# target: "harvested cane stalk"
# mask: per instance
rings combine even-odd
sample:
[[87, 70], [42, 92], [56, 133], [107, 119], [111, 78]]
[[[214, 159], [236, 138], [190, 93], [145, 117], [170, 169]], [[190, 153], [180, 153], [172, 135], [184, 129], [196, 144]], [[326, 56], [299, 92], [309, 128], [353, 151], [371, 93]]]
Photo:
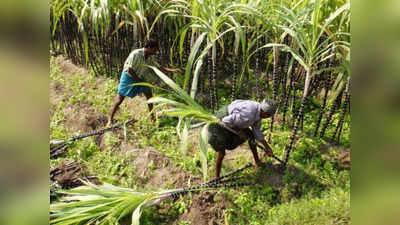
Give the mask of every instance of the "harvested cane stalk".
[[[221, 126], [235, 134], [244, 139], [246, 139], [248, 138], [242, 135], [238, 132], [237, 132], [233, 129], [228, 126], [222, 122], [217, 123]], [[262, 146], [258, 143], [256, 142], [257, 147], [261, 148], [265, 153], [266, 151], [263, 146]], [[283, 161], [278, 158], [274, 155], [272, 157], [278, 161], [282, 164], [283, 164]]]
[[180, 196], [186, 194], [190, 192], [201, 191], [203, 191], [207, 189], [214, 189], [222, 187], [240, 187], [254, 184], [250, 182], [245, 182], [231, 183], [238, 180], [239, 180], [243, 178], [243, 176], [236, 176], [238, 177], [233, 177], [229, 179], [216, 181], [209, 183], [199, 184], [201, 185], [175, 189], [168, 193], [169, 197], [176, 200]]
[[[220, 177], [214, 179], [208, 182], [195, 186], [188, 187], [172, 190], [168, 193], [170, 198], [177, 199], [181, 195], [188, 194], [186, 193], [197, 191], [201, 191], [205, 189], [213, 189], [221, 187], [239, 187], [247, 185], [251, 185], [251, 183], [232, 183], [230, 182], [236, 181], [244, 177], [240, 176], [232, 177], [231, 176], [248, 168], [254, 166], [250, 163], [243, 167], [236, 170], [230, 172]], [[232, 178], [226, 179], [228, 177]]]
[[248, 168], [254, 166], [250, 163], [249, 163], [243, 167], [232, 171], [224, 175], [214, 179], [204, 184], [208, 184], [217, 183], [219, 181], [220, 181], [225, 178], [232, 176], [232, 175], [242, 171]]
[[[257, 147], [261, 148], [265, 153], [266, 151], [266, 149], [258, 143], [256, 143]], [[278, 161], [282, 164], [283, 164], [283, 161], [279, 159], [279, 158], [274, 155], [271, 156]]]
[[122, 126], [123, 125], [127, 125], [135, 122], [138, 120], [132, 119], [125, 122], [120, 123], [110, 127], [101, 129], [99, 130], [92, 131], [66, 139], [59, 139], [51, 140], [50, 143], [50, 158], [54, 158], [62, 154], [67, 148], [67, 143], [68, 143], [81, 139], [92, 136], [104, 134], [105, 132], [113, 130]]

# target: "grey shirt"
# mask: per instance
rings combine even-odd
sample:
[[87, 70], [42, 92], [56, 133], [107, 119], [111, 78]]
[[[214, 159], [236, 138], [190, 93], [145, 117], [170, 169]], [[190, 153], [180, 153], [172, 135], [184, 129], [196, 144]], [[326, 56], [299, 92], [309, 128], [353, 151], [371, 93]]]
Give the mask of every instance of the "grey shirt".
[[222, 122], [223, 122], [228, 126], [233, 128], [237, 128], [244, 129], [249, 127], [253, 127], [252, 128], [254, 135], [257, 140], [264, 140], [264, 136], [260, 129], [261, 127], [260, 107], [260, 103], [254, 101], [248, 100], [236, 100], [228, 105], [228, 115], [222, 118]]

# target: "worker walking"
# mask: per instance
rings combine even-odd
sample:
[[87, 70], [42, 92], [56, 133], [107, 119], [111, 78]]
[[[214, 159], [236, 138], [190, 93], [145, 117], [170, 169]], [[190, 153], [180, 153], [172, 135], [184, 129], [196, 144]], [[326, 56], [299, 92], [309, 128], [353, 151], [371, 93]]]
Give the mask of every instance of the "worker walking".
[[[158, 43], [154, 40], [151, 39], [144, 42], [144, 48], [138, 49], [133, 50], [129, 55], [125, 62], [118, 87], [118, 94], [115, 99], [115, 101], [111, 109], [111, 113], [108, 117], [108, 121], [107, 126], [111, 126], [114, 116], [120, 105], [122, 103], [126, 96], [133, 98], [137, 95], [143, 93], [148, 100], [152, 97], [152, 93], [150, 88], [146, 86], [135, 86], [132, 84], [146, 82], [146, 76], [149, 76], [152, 72], [148, 65], [151, 65], [156, 67], [160, 67], [154, 55], [158, 52]], [[170, 72], [183, 73], [182, 69], [172, 69], [165, 67], [159, 68], [164, 72]], [[148, 104], [149, 111], [151, 112], [153, 108], [153, 104]], [[150, 114], [153, 121], [155, 120], [154, 114]]]

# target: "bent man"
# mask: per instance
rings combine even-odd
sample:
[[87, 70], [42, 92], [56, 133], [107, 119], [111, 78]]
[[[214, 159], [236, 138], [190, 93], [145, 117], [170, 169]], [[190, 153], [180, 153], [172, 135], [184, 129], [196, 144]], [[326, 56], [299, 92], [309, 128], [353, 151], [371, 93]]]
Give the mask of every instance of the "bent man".
[[247, 140], [253, 155], [257, 168], [263, 165], [258, 156], [256, 145], [256, 140], [260, 141], [267, 150], [267, 156], [273, 156], [272, 149], [266, 141], [260, 129], [261, 127], [261, 120], [264, 118], [272, 117], [276, 110], [276, 106], [272, 100], [265, 100], [261, 103], [249, 100], [235, 100], [226, 107], [224, 107], [217, 112], [217, 116], [221, 119], [220, 123], [210, 124], [208, 131], [209, 135], [208, 142], [217, 153], [215, 177], [219, 177], [221, 169], [222, 162], [225, 155], [225, 150], [233, 150]]

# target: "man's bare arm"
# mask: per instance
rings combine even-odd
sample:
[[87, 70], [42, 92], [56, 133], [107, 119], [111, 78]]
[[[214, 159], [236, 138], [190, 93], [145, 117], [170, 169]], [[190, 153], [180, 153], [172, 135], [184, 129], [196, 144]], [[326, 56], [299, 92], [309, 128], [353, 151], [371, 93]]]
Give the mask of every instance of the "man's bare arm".
[[138, 82], [142, 81], [141, 80], [137, 75], [134, 70], [130, 67], [128, 70], [128, 73]]
[[161, 69], [163, 72], [167, 72], [178, 73], [183, 74], [183, 70], [182, 70], [178, 68], [174, 69], [166, 67], [162, 67]]
[[271, 157], [273, 156], [272, 148], [270, 146], [265, 140], [261, 140], [263, 141], [260, 141], [264, 146], [267, 151], [266, 152], [267, 155]]

